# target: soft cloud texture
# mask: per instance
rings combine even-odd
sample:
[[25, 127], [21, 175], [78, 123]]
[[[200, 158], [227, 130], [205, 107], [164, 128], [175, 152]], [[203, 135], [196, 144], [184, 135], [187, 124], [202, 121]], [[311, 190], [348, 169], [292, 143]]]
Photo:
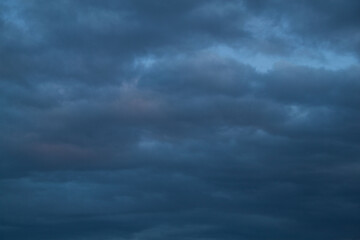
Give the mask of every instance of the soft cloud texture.
[[360, 238], [360, 190], [358, 186], [360, 179], [360, 113], [359, 16], [360, 6], [357, 1], [236, 1], [164, 1], [127, 0], [117, 1], [78, 1], [4, 0], [0, 5], [0, 238], [8, 240], [72, 240], [225, 239], [232, 240], [283, 239], [346, 240]]

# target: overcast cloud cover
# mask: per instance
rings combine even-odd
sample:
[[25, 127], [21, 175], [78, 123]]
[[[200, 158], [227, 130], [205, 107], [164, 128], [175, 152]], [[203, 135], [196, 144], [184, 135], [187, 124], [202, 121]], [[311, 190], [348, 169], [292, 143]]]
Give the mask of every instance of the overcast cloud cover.
[[7, 240], [300, 240], [358, 240], [360, 236], [360, 0], [246, 0], [83, 0], [1, 0], [0, 8], [0, 239]]

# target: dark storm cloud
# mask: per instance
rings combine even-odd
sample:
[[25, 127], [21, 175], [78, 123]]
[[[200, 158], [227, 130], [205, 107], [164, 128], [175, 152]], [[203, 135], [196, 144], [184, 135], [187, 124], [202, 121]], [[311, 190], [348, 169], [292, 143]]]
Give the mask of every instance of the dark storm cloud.
[[[358, 3], [354, 1], [136, 1], [3, 1], [0, 5], [0, 239], [66, 239], [70, 240], [192, 239], [359, 239], [359, 158], [360, 114], [359, 110], [360, 70], [356, 58], [335, 68], [330, 63], [349, 55], [358, 56]], [[266, 71], [261, 71], [268, 61], [276, 63]]]
[[328, 1], [324, 0], [316, 1], [307, 0], [299, 1], [282, 1], [274, 0], [268, 1], [258, 0], [252, 1], [244, 1], [248, 9], [258, 16], [263, 16], [268, 21], [273, 22], [279, 25], [283, 25], [285, 30], [294, 35], [300, 43], [304, 44], [315, 45], [315, 47], [322, 47], [357, 55], [359, 57], [360, 38], [358, 33], [360, 29], [360, 18], [358, 13], [360, 9], [360, 3], [357, 1], [346, 1], [334, 0]]

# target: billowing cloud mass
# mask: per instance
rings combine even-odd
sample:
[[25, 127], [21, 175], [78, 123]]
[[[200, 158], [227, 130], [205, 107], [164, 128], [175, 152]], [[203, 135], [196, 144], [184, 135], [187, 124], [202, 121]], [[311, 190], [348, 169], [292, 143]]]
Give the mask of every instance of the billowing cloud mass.
[[205, 0], [98, 0], [74, 1], [2, 0], [0, 7], [0, 238], [6, 240], [243, 240], [355, 240], [360, 238], [360, 1], [320, 0], [287, 1], [273, 0]]

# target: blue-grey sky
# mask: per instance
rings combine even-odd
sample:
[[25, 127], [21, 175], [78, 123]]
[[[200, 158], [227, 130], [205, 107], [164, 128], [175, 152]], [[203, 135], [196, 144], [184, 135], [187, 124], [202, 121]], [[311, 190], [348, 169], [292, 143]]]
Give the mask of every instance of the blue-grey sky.
[[360, 240], [360, 3], [356, 0], [153, 0], [1, 0], [0, 8], [0, 239], [9, 240], [290, 240]]

